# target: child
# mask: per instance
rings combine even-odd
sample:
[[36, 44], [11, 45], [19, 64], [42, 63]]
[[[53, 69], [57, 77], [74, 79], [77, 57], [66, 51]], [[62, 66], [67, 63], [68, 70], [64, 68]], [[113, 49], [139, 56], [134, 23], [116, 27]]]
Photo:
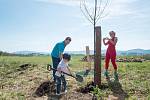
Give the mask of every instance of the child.
[[[115, 37], [115, 32], [114, 31], [110, 31], [109, 34], [111, 38], [109, 39], [108, 37], [104, 38], [103, 37], [103, 41], [104, 45], [108, 45], [107, 52], [106, 50], [105, 64], [105, 71], [104, 75], [105, 75], [107, 80], [109, 80], [108, 70], [110, 58], [112, 63], [112, 64], [114, 68], [114, 76], [115, 80], [119, 81], [118, 80], [117, 66], [116, 63], [116, 51], [115, 46], [117, 42], [117, 37]], [[106, 41], [107, 39], [107, 43]]]
[[71, 74], [70, 69], [68, 67], [68, 62], [70, 61], [71, 57], [69, 54], [65, 53], [64, 55], [63, 53], [63, 58], [62, 59], [58, 65], [56, 73], [55, 72], [56, 78], [56, 85], [57, 83], [56, 91], [56, 95], [58, 95], [59, 97], [61, 90], [61, 83], [63, 83], [63, 92], [67, 93], [65, 92], [67, 92], [66, 88], [66, 84], [67, 84], [65, 79], [65, 75], [61, 72], [64, 72], [70, 74]]

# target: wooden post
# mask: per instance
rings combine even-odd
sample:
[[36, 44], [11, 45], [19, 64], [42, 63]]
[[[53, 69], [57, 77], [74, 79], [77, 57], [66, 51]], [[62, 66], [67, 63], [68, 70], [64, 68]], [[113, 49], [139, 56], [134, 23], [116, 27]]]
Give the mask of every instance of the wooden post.
[[94, 83], [100, 87], [101, 85], [101, 28], [102, 27], [98, 26], [94, 28], [96, 29], [95, 30], [96, 42], [95, 40], [96, 44], [95, 42], [96, 45], [95, 50], [96, 48], [96, 53], [94, 59]]
[[86, 53], [88, 63], [90, 59], [89, 57], [90, 53], [89, 46], [86, 46]]
[[88, 73], [91, 69], [91, 62], [90, 51], [89, 46], [86, 46], [86, 54], [87, 60], [86, 67], [87, 75]]
[[90, 53], [89, 46], [86, 46], [86, 55], [89, 55]]

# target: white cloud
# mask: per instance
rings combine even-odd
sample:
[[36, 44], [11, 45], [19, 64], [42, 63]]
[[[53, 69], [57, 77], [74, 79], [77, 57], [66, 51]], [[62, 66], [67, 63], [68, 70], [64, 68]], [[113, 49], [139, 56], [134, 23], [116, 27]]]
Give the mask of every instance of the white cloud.
[[[104, 17], [106, 14], [107, 16], [103, 18], [105, 19], [110, 19], [114, 17], [126, 15], [132, 15], [137, 13], [138, 11], [133, 10], [132, 8], [132, 4], [138, 1], [139, 0], [110, 0], [110, 3], [109, 3], [107, 8], [106, 9], [104, 15], [103, 13]], [[80, 8], [78, 7], [80, 7], [80, 1], [82, 0], [37, 0], [35, 1], [42, 2], [56, 4], [67, 6]], [[93, 0], [86, 0], [88, 6], [88, 10], [89, 8], [91, 13], [92, 11], [93, 6], [92, 8], [93, 4], [94, 6], [93, 2], [94, 4]], [[103, 6], [103, 4], [104, 6], [106, 2], [102, 1], [102, 5], [101, 9]], [[80, 14], [79, 16], [81, 16]], [[99, 3], [98, 4], [99, 6]]]
[[110, 13], [109, 14], [106, 18], [107, 19], [109, 19], [113, 17], [125, 15], [129, 15], [137, 13], [138, 12], [132, 9], [133, 7], [133, 5], [131, 5], [137, 1], [139, 0], [114, 0], [112, 1], [111, 2], [111, 3], [109, 7], [106, 12]]
[[81, 5], [80, 4], [80, 0], [37, 0], [35, 1], [48, 3], [58, 4], [66, 6], [72, 6], [73, 7]]

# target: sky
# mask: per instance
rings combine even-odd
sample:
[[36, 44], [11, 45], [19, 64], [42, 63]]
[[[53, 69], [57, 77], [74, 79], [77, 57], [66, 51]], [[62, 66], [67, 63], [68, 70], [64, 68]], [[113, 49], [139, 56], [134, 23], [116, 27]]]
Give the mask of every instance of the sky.
[[[85, 17], [81, 11], [80, 6], [80, 0], [0, 0], [0, 50], [8, 52], [23, 51], [27, 51], [50, 52], [53, 48], [56, 43], [64, 40], [68, 36], [72, 37], [71, 43], [66, 47], [65, 51], [80, 51], [85, 50], [85, 46], [89, 46], [92, 51], [94, 47], [93, 26]], [[139, 48], [144, 49], [150, 49], [150, 12], [150, 0], [111, 0], [103, 14], [104, 17], [98, 21], [97, 26], [101, 26], [102, 32], [102, 37], [109, 37], [108, 33], [112, 30], [116, 32], [116, 36], [118, 37], [118, 42], [116, 46], [116, 50], [126, 50]], [[92, 11], [93, 4], [91, 0], [87, 0], [86, 4], [91, 13]], [[108, 48], [102, 44], [102, 49]], [[103, 1], [102, 8], [106, 0], [102, 0]]]

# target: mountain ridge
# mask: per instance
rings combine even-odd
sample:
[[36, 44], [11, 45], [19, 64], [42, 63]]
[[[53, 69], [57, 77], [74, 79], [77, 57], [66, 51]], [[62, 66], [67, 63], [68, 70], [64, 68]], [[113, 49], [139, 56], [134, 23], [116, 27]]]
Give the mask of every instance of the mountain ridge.
[[[144, 50], [146, 49], [132, 49], [128, 50], [124, 50], [126, 51], [122, 50], [118, 50], [117, 52], [117, 55], [139, 55], [150, 54], [150, 49]], [[30, 51], [15, 51], [17, 52], [13, 52], [13, 54], [19, 54], [26, 55], [33, 54], [46, 55], [50, 55], [50, 52], [44, 52]], [[85, 51], [65, 51], [65, 53], [74, 54], [85, 54]], [[94, 51], [92, 50], [90, 50], [90, 54], [94, 54]], [[102, 50], [102, 54], [105, 54], [106, 50]]]

